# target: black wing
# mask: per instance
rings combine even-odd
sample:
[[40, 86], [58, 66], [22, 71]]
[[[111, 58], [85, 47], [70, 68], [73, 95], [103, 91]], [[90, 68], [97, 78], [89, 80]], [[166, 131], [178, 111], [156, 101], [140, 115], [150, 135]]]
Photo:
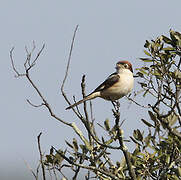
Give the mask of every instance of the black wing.
[[103, 83], [96, 88], [93, 92], [102, 91], [110, 87], [114, 84], [118, 82], [120, 77], [116, 72], [112, 74], [103, 82]]

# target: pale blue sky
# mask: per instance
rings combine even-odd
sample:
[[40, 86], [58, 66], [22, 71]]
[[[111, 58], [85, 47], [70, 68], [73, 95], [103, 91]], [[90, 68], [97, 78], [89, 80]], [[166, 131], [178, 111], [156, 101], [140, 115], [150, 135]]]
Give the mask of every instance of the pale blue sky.
[[[31, 47], [32, 41], [35, 40], [37, 48], [40, 48], [44, 42], [46, 46], [37, 65], [32, 72], [32, 77], [54, 109], [56, 114], [68, 122], [75, 122], [79, 127], [80, 123], [76, 118], [71, 111], [65, 111], [66, 104], [60, 93], [60, 86], [64, 75], [68, 54], [73, 32], [76, 25], [80, 24], [76, 38], [72, 59], [69, 77], [65, 88], [68, 95], [76, 95], [77, 99], [81, 98], [80, 87], [80, 80], [82, 75], [86, 73], [87, 79], [87, 92], [89, 93], [111, 73], [114, 72], [115, 63], [121, 59], [126, 59], [132, 62], [135, 69], [141, 64], [138, 58], [143, 56], [143, 46], [146, 39], [154, 38], [162, 34], [167, 35], [170, 28], [181, 32], [181, 13], [180, 9], [181, 5], [181, 0], [169, 1], [157, 0], [147, 1], [143, 0], [135, 1], [128, 0], [126, 1], [116, 0], [112, 1], [104, 0], [75, 0], [33, 0], [29, 1], [21, 0], [0, 0], [0, 20], [1, 24], [0, 45], [0, 59], [1, 98], [0, 106], [1, 112], [1, 124], [0, 137], [1, 141], [0, 156], [1, 161], [0, 166], [0, 179], [23, 179], [22, 172], [26, 178], [33, 179], [30, 173], [24, 163], [24, 159], [34, 169], [38, 163], [39, 157], [36, 138], [40, 131], [43, 131], [42, 140], [42, 148], [47, 154], [51, 145], [58, 147], [65, 147], [64, 139], [69, 140], [74, 136], [71, 130], [50, 117], [47, 111], [43, 108], [34, 108], [25, 102], [27, 98], [36, 103], [41, 102], [37, 95], [25, 79], [15, 79], [10, 63], [9, 52], [12, 46], [15, 46], [14, 55], [16, 65], [19, 70], [23, 70], [23, 63], [25, 59], [25, 45]], [[128, 104], [127, 100], [121, 99], [121, 111], [122, 119], [126, 119], [123, 128], [126, 138], [135, 129], [144, 129], [140, 119], [146, 113], [133, 105], [127, 110]], [[112, 118], [111, 109], [111, 103], [99, 99], [93, 100], [96, 121], [101, 123], [107, 118]], [[147, 99], [137, 99], [141, 102], [148, 101]], [[136, 82], [134, 90], [138, 88]]]

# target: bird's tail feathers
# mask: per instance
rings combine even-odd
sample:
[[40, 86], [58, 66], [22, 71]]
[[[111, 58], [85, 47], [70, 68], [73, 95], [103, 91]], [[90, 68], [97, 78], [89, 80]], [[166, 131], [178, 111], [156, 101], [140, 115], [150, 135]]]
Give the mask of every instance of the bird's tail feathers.
[[90, 100], [100, 96], [100, 92], [95, 92], [93, 93], [92, 93], [87, 96], [83, 99], [77, 102], [72, 105], [71, 105], [65, 109], [67, 110], [72, 108], [88, 100]]

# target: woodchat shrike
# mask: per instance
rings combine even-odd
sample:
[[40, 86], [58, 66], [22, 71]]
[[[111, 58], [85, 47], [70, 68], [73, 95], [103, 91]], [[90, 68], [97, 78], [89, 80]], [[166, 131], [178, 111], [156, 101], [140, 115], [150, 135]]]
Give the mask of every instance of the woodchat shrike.
[[114, 101], [119, 99], [131, 92], [131, 91], [133, 88], [134, 82], [132, 65], [131, 64], [129, 61], [120, 61], [116, 63], [116, 72], [112, 74], [101, 84], [91, 93], [81, 100], [70, 106], [65, 109], [70, 109], [84, 102], [85, 101], [93, 99], [97, 97], [99, 97], [109, 101]]

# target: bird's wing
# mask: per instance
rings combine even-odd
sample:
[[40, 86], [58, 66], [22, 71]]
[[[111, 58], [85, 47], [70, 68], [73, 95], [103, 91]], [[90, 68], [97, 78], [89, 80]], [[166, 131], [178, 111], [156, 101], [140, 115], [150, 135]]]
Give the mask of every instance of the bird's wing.
[[91, 93], [83, 99], [70, 106], [66, 108], [67, 109], [65, 110], [70, 109], [80, 104], [85, 101], [93, 99], [97, 97], [100, 97], [100, 91], [102, 91], [112, 86], [119, 81], [120, 76], [116, 73], [111, 74], [101, 85], [100, 85]]
[[105, 81], [96, 88], [93, 92], [103, 91], [103, 90], [107, 89], [112, 86], [119, 81], [120, 75], [119, 77], [119, 73], [118, 75], [115, 71], [115, 73], [111, 74]]

